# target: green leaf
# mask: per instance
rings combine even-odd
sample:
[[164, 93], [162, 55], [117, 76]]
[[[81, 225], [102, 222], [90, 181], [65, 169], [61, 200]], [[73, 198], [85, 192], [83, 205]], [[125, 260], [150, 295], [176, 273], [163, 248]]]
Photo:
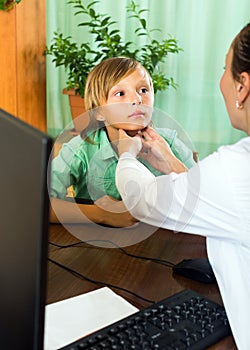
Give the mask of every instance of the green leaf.
[[90, 8], [89, 11], [89, 15], [93, 18], [95, 18], [96, 14], [94, 9], [92, 8]]
[[144, 19], [140, 19], [140, 21], [142, 25], [143, 28], [145, 29], [147, 25], [146, 20]]
[[114, 29], [116, 30], [112, 30], [110, 33], [110, 36], [114, 36], [113, 35], [118, 33], [121, 32], [117, 29]]
[[91, 27], [94, 26], [92, 22], [83, 22], [78, 24], [79, 28], [81, 26], [87, 26]]
[[143, 13], [144, 12], [149, 12], [149, 9], [141, 9], [143, 10], [139, 10], [138, 13], [139, 14]]
[[100, 2], [101, 1], [92, 1], [94, 2], [90, 2], [87, 6], [88, 9], [93, 8], [94, 5]]

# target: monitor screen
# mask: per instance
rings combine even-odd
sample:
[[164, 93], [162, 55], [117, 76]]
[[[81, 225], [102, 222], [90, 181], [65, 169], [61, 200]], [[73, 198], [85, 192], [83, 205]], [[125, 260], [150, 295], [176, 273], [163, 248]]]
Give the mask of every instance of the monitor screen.
[[0, 179], [1, 189], [0, 230], [0, 327], [0, 348], [9, 349], [42, 350], [43, 346], [44, 311], [46, 292], [46, 281], [49, 203], [47, 175], [48, 163], [52, 145], [52, 141], [47, 135], [32, 127], [0, 109], [0, 146], [1, 162]]

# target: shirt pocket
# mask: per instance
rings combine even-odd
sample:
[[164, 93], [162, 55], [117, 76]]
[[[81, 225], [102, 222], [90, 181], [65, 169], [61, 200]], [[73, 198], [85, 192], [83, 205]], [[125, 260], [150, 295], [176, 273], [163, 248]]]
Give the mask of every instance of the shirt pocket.
[[93, 174], [90, 175], [92, 176], [88, 176], [87, 186], [89, 194], [92, 200], [96, 200], [104, 196], [109, 196], [117, 199], [120, 200], [121, 198], [116, 186], [115, 181], [115, 177], [100, 176], [96, 176]]

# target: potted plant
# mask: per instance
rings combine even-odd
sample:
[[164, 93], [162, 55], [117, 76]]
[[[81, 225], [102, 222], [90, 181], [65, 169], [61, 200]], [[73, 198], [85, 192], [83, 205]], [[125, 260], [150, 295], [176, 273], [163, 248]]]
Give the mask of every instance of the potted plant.
[[22, 0], [0, 0], [0, 10], [2, 10], [7, 11], [11, 9]]
[[[97, 0], [92, 1], [82, 0], [70, 0], [66, 3], [73, 6], [76, 10], [74, 16], [82, 16], [83, 20], [78, 25], [79, 27], [86, 26], [93, 39], [94, 45], [87, 42], [77, 43], [73, 41], [71, 36], [65, 37], [62, 33], [56, 32], [52, 40], [51, 45], [46, 47], [46, 54], [52, 56], [56, 67], [64, 66], [67, 73], [66, 87], [63, 91], [71, 94], [71, 98], [75, 98], [76, 94], [83, 99], [86, 79], [91, 69], [99, 62], [109, 57], [118, 56], [123, 56], [135, 58], [138, 61], [148, 70], [152, 78], [155, 92], [167, 89], [169, 86], [176, 87], [173, 77], [167, 77], [161, 70], [160, 64], [166, 61], [169, 53], [177, 53], [182, 49], [178, 46], [176, 38], [171, 37], [159, 41], [153, 38], [153, 32], [160, 30], [158, 29], [149, 29], [147, 22], [143, 15], [148, 9], [140, 9], [136, 2], [132, 0], [126, 8], [128, 19], [134, 18], [137, 21], [138, 25], [134, 32], [134, 42], [126, 41], [121, 37], [120, 30], [113, 26], [117, 23], [109, 15], [98, 13], [95, 9], [95, 4], [100, 2]], [[75, 112], [75, 116], [79, 115], [84, 105], [83, 102], [78, 103]], [[143, 44], [138, 47], [137, 39], [140, 37], [144, 40]]]

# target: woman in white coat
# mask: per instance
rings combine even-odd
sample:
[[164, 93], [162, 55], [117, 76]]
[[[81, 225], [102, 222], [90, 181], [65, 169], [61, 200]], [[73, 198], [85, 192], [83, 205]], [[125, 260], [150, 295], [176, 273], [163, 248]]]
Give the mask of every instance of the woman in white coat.
[[[249, 329], [250, 307], [250, 22], [240, 32], [233, 41], [226, 56], [225, 71], [221, 79], [220, 86], [225, 102], [231, 123], [234, 128], [245, 131], [247, 135], [234, 145], [220, 147], [218, 151], [207, 157], [188, 170], [174, 157], [165, 141], [151, 129], [147, 128], [142, 135], [131, 138], [124, 131], [120, 129], [119, 152], [120, 157], [117, 169], [116, 178], [117, 187], [126, 206], [133, 216], [142, 221], [155, 226], [195, 234], [207, 236], [207, 250], [209, 259], [215, 273], [226, 310], [235, 341], [239, 350], [250, 350], [250, 334]], [[139, 153], [155, 167], [167, 174], [156, 178], [135, 158]]]

